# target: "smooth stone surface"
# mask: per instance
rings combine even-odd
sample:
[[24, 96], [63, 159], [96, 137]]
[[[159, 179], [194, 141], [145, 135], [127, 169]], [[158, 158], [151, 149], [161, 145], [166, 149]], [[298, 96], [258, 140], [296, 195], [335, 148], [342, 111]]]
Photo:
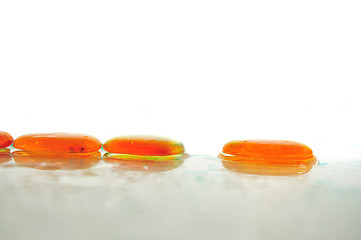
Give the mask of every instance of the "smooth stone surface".
[[36, 134], [29, 134], [21, 136], [16, 139], [13, 144], [14, 147], [28, 152], [53, 153], [85, 153], [97, 151], [101, 148], [101, 142], [96, 138], [92, 136], [84, 134], [60, 133], [40, 133]]
[[31, 153], [23, 151], [14, 151], [13, 154], [14, 160], [19, 166], [34, 168], [44, 170], [68, 170], [85, 169], [90, 168], [100, 162], [101, 158], [101, 154], [99, 151], [87, 153], [60, 154], [41, 154]]
[[0, 148], [4, 148], [10, 146], [12, 144], [13, 140], [13, 138], [10, 134], [6, 132], [0, 131]]
[[111, 153], [128, 154], [150, 156], [160, 156], [175, 155], [180, 154], [184, 152], [184, 147], [181, 142], [166, 138], [161, 137], [147, 136], [125, 136], [121, 137], [116, 137], [109, 140], [103, 145], [103, 149]]
[[311, 162], [315, 160], [311, 148], [304, 144], [292, 141], [274, 140], [238, 140], [232, 141], [224, 145], [222, 154], [238, 156], [232, 160], [237, 161], [265, 161], [268, 163], [288, 163], [286, 162], [296, 163]]

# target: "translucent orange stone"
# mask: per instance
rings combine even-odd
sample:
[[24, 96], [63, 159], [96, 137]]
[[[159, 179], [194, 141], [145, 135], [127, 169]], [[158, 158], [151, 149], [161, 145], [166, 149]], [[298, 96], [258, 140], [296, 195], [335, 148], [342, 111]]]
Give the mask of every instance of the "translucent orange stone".
[[5, 132], [1, 131], [0, 132], [0, 148], [4, 148], [10, 146], [12, 144], [13, 140], [12, 136], [9, 134]]
[[298, 142], [275, 140], [241, 140], [237, 141], [231, 141], [224, 146], [223, 151], [218, 157], [222, 159], [222, 163], [225, 168], [235, 171], [249, 174], [266, 175], [275, 175], [279, 176], [303, 174], [309, 172], [316, 163], [316, 159], [313, 155], [312, 150], [307, 146]]
[[289, 162], [296, 163], [301, 163], [315, 160], [311, 148], [304, 144], [292, 141], [272, 140], [239, 140], [237, 141], [231, 141], [224, 145], [223, 150], [223, 154], [237, 156], [236, 161], [262, 161], [278, 163], [285, 163]]
[[97, 151], [101, 148], [101, 142], [96, 138], [92, 136], [83, 134], [59, 133], [45, 133], [43, 134], [30, 134], [21, 136], [14, 141], [13, 145], [15, 148], [23, 150], [29, 152], [57, 153], [85, 153]]
[[45, 154], [31, 153], [23, 151], [14, 151], [13, 154], [14, 160], [17, 164], [21, 166], [34, 168], [44, 170], [67, 170], [86, 169], [91, 167], [97, 164], [101, 159], [101, 153], [98, 151], [87, 153], [60, 154], [55, 153], [51, 154]]
[[165, 138], [160, 137], [144, 136], [127, 136], [123, 137], [116, 137], [109, 140], [103, 145], [103, 149], [111, 153], [130, 154], [136, 155], [151, 156], [163, 156], [180, 154], [184, 152], [184, 147], [182, 143], [177, 141]]
[[135, 171], [148, 172], [152, 172], [169, 171], [179, 167], [183, 164], [185, 158], [189, 156], [188, 154], [184, 154], [164, 156], [146, 156], [134, 155], [122, 154], [106, 153], [103, 158], [103, 161], [113, 164], [113, 167], [118, 169]]

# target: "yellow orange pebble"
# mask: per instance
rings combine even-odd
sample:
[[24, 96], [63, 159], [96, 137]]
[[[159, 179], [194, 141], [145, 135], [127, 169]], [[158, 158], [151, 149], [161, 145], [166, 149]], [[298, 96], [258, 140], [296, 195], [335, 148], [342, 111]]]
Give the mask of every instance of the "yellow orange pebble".
[[181, 166], [185, 159], [190, 155], [184, 154], [165, 156], [144, 156], [136, 155], [120, 154], [108, 153], [103, 156], [103, 161], [113, 164], [113, 168], [118, 168], [124, 170], [138, 171], [147, 172], [152, 172], [169, 171], [178, 167]]
[[0, 132], [0, 148], [4, 148], [10, 146], [12, 144], [13, 140], [12, 136], [9, 134], [5, 132], [1, 131]]
[[16, 139], [13, 144], [14, 147], [28, 152], [47, 153], [85, 153], [97, 151], [101, 148], [101, 142], [96, 138], [92, 136], [83, 134], [59, 133], [44, 133], [40, 134], [29, 134], [21, 136]]
[[13, 151], [14, 160], [17, 164], [21, 166], [34, 168], [44, 170], [67, 170], [84, 169], [89, 168], [97, 164], [101, 159], [101, 153], [98, 151], [87, 153], [60, 154], [56, 153], [47, 154], [41, 153], [42, 154], [35, 153], [31, 153], [23, 151]]
[[182, 143], [177, 141], [161, 137], [145, 136], [127, 136], [123, 137], [116, 137], [109, 140], [103, 145], [103, 149], [111, 153], [127, 154], [149, 156], [160, 156], [175, 155], [184, 153], [184, 147]]

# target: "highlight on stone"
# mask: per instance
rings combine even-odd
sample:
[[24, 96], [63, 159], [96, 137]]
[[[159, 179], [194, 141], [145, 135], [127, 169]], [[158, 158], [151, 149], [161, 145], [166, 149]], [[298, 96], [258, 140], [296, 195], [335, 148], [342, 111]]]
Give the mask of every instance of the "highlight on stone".
[[184, 146], [181, 142], [174, 140], [162, 137], [148, 136], [122, 136], [120, 137], [116, 137], [109, 140], [103, 145], [104, 150], [111, 153], [126, 154], [132, 155], [147, 156], [162, 156], [177, 155], [185, 153]]
[[272, 140], [239, 140], [235, 141], [231, 141], [224, 145], [223, 152], [219, 154], [219, 158], [221, 158], [224, 167], [231, 170], [249, 174], [268, 175], [290, 175], [303, 174], [310, 171], [317, 161], [313, 154], [311, 148], [304, 144], [292, 141]]
[[9, 146], [13, 143], [13, 138], [10, 134], [6, 132], [0, 131], [0, 148], [5, 148]]
[[61, 153], [65, 154], [72, 153], [86, 153], [98, 151], [101, 147], [101, 142], [96, 138], [92, 136], [84, 134], [62, 133], [38, 133], [34, 134], [30, 134], [24, 135], [19, 137], [14, 141], [13, 146], [18, 149], [28, 152], [35, 153]]

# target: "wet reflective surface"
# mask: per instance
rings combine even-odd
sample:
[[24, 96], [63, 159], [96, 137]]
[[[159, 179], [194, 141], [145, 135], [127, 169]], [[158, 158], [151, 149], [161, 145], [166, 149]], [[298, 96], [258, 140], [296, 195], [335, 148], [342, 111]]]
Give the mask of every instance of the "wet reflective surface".
[[12, 160], [12, 154], [11, 154], [9, 149], [7, 148], [1, 148], [0, 151], [0, 164], [7, 162]]
[[281, 176], [290, 176], [295, 175], [304, 174], [311, 171], [312, 167], [317, 163], [317, 159], [314, 157], [304, 160], [299, 160], [295, 159], [291, 161], [289, 160], [286, 161], [277, 159], [262, 159], [246, 158], [238, 156], [231, 156], [220, 153], [219, 157], [222, 161], [223, 166], [227, 169], [241, 173], [248, 174], [260, 175]]
[[264, 164], [244, 162], [236, 162], [232, 161], [222, 160], [222, 163], [224, 167], [232, 171], [247, 174], [261, 175], [280, 176], [289, 176], [303, 174], [310, 172], [314, 164], [310, 163], [302, 164]]
[[131, 159], [113, 158], [113, 162], [101, 161], [89, 168], [69, 171], [60, 169], [48, 170], [24, 167], [13, 160], [0, 164], [0, 239], [105, 239], [204, 239], [288, 239], [336, 239], [361, 240], [361, 150], [360, 146], [324, 146], [313, 148], [320, 162], [307, 173], [290, 176], [272, 176], [245, 174], [225, 167], [219, 158], [208, 156], [192, 156], [183, 160], [181, 164], [165, 171], [143, 171], [145, 166], [153, 167]]
[[90, 153], [70, 154], [40, 154], [30, 153], [23, 151], [14, 151], [13, 154], [14, 160], [17, 164], [17, 166], [28, 167], [45, 170], [66, 170], [85, 169], [90, 168], [99, 163], [101, 159], [101, 153], [98, 151]]
[[118, 169], [135, 171], [150, 172], [154, 172], [169, 171], [179, 167], [183, 164], [185, 158], [189, 158], [189, 154], [182, 154], [166, 156], [142, 156], [138, 155], [118, 154], [106, 153], [103, 157], [104, 162], [113, 164], [113, 167]]

